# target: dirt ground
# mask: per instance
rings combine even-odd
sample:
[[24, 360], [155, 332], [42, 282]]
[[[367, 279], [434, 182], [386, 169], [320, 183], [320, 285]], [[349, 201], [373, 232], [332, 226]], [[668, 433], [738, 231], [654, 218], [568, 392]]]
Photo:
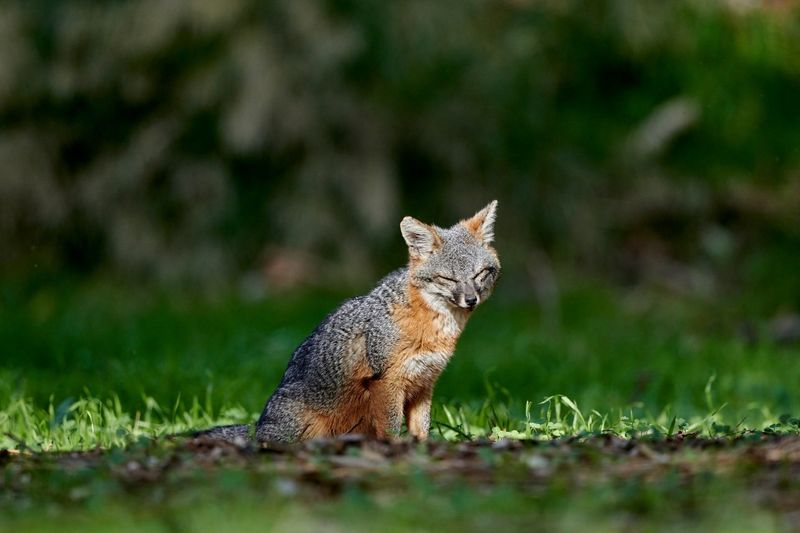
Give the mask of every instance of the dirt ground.
[[408, 440], [384, 441], [368, 440], [356, 435], [283, 447], [228, 443], [205, 439], [179, 439], [142, 443], [125, 450], [40, 454], [11, 450], [0, 450], [0, 492], [5, 493], [4, 505], [33, 494], [34, 499], [75, 500], [90, 497], [85, 484], [65, 482], [64, 473], [74, 473], [69, 479], [100, 477], [130, 489], [166, 484], [178, 485], [200, 472], [216, 472], [230, 468], [279, 481], [279, 486], [286, 494], [306, 494], [318, 499], [336, 499], [346, 487], [357, 486], [366, 491], [396, 490], [407, 486], [409, 475], [420, 475], [436, 486], [446, 487], [460, 484], [480, 489], [501, 484], [525, 492], [545, 491], [554, 484], [572, 489], [601, 484], [616, 486], [634, 479], [639, 486], [691, 487], [698, 479], [710, 476], [742, 486], [750, 502], [780, 515], [784, 524], [794, 527], [800, 526], [800, 437], [770, 435], [761, 433], [733, 439], [708, 440], [685, 435], [656, 441], [623, 440], [610, 435], [566, 440], [529, 442], [512, 441], [436, 442], [421, 443]]

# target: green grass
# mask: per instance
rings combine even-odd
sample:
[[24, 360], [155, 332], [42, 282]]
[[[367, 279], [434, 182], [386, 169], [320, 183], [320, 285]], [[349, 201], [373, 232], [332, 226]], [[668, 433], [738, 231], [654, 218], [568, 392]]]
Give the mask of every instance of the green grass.
[[[800, 347], [774, 345], [764, 336], [755, 343], [736, 334], [740, 319], [752, 320], [760, 331], [761, 317], [747, 317], [739, 308], [643, 291], [620, 292], [586, 284], [574, 284], [545, 316], [536, 304], [502, 291], [480, 308], [468, 326], [452, 361], [437, 386], [434, 401], [432, 439], [462, 441], [480, 437], [542, 440], [613, 433], [627, 438], [658, 439], [683, 433], [726, 438], [761, 430], [781, 434], [800, 434], [800, 400], [794, 392], [800, 380]], [[107, 282], [88, 285], [57, 281], [0, 284], [0, 446], [36, 452], [146, 446], [149, 438], [222, 423], [249, 421], [256, 417], [281, 375], [292, 349], [345, 295], [297, 292], [252, 302], [230, 292], [202, 295], [123, 287]], [[688, 504], [685, 482], [670, 485], [669, 476], [653, 486], [645, 478], [592, 484], [575, 491], [554, 481], [530, 491], [496, 479], [492, 487], [466, 491], [456, 483], [442, 487], [403, 475], [403, 487], [388, 492], [367, 490], [357, 483], [323, 503], [261, 486], [275, 479], [229, 467], [199, 471], [188, 487], [174, 480], [147, 493], [117, 483], [90, 469], [78, 482], [71, 475], [43, 467], [31, 473], [47, 490], [0, 491], [0, 508], [9, 512], [0, 527], [46, 529], [57, 524], [68, 530], [116, 527], [162, 530], [177, 520], [188, 530], [222, 529], [233, 508], [241, 528], [315, 529], [323, 523], [368, 529], [378, 512], [380, 524], [397, 529], [426, 526], [437, 530], [425, 517], [437, 515], [449, 530], [476, 523], [472, 518], [518, 527], [536, 522], [559, 530], [589, 526], [613, 530], [635, 524], [658, 528], [709, 524], [728, 529], [778, 528], [774, 514], [753, 503], [740, 484], [715, 476], [693, 480]], [[72, 502], [70, 490], [83, 496]], [[6, 487], [13, 476], [6, 467]]]
[[[736, 426], [726, 423], [722, 413], [723, 405], [704, 414], [683, 418], [666, 409], [655, 415], [633, 407], [608, 413], [582, 411], [572, 399], [562, 395], [554, 395], [538, 403], [526, 402], [524, 417], [515, 417], [513, 410], [504, 404], [496, 404], [487, 399], [478, 409], [440, 402], [434, 406], [431, 438], [452, 441], [481, 439], [546, 440], [564, 438], [579, 438], [610, 434], [629, 439], [658, 439], [687, 434], [701, 438], [735, 438], [758, 432], [780, 435], [800, 434], [800, 419], [787, 414], [774, 417], [762, 414], [762, 424], [755, 426], [746, 424], [743, 418]], [[178, 400], [172, 407], [161, 406], [153, 398], [144, 397], [144, 408], [131, 411], [124, 409], [118, 397], [104, 401], [96, 398], [67, 399], [58, 405], [37, 406], [30, 400], [13, 396], [0, 412], [0, 447], [38, 452], [47, 452], [122, 447], [145, 440], [217, 425], [249, 422], [257, 418], [258, 412], [250, 412], [238, 406], [226, 407], [216, 412], [210, 404], [203, 405], [195, 398], [188, 407]]]

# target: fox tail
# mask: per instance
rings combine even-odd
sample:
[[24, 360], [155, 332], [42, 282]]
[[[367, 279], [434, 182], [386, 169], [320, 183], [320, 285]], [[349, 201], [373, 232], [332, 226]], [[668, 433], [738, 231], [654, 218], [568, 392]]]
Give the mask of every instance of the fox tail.
[[189, 435], [194, 438], [204, 437], [238, 443], [254, 440], [254, 426], [249, 424], [242, 424], [238, 425], [228, 425], [215, 427], [205, 430], [194, 432]]

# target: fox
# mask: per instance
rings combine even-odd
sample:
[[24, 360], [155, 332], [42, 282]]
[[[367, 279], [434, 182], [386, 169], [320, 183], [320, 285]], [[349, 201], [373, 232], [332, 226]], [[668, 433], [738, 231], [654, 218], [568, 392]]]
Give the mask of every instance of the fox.
[[453, 355], [457, 341], [473, 311], [491, 295], [500, 274], [501, 265], [493, 243], [498, 200], [494, 200], [480, 211], [448, 228], [427, 224], [409, 216], [402, 218], [400, 229], [408, 249], [408, 265], [387, 274], [369, 294], [347, 300], [323, 320], [292, 354], [282, 379], [255, 424], [220, 426], [193, 434], [223, 440], [289, 443], [356, 433], [378, 439], [387, 439], [400, 434], [404, 420], [410, 437], [423, 441], [428, 438], [432, 397], [435, 384]]

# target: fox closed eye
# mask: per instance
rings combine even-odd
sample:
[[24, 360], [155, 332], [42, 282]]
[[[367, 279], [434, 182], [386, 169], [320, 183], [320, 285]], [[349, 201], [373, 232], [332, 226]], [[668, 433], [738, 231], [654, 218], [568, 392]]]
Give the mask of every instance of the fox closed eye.
[[472, 279], [479, 282], [486, 280], [489, 276], [494, 274], [497, 270], [493, 267], [489, 266], [490, 267], [486, 267], [477, 273]]

